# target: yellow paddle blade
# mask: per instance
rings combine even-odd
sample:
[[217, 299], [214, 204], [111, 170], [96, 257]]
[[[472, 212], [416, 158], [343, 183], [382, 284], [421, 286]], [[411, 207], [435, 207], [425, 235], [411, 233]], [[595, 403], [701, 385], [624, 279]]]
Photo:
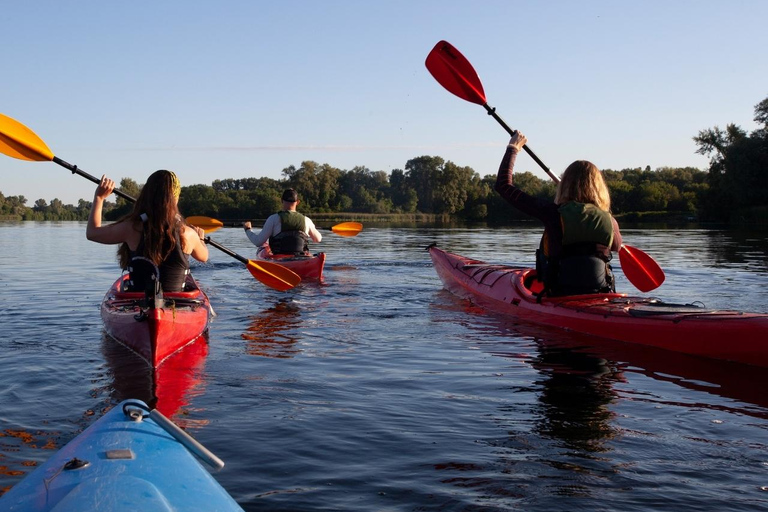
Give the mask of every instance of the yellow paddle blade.
[[280, 291], [286, 291], [292, 289], [302, 281], [299, 275], [287, 268], [278, 264], [264, 261], [260, 261], [248, 260], [247, 268], [254, 277], [265, 285]]
[[190, 216], [185, 219], [186, 223], [192, 226], [198, 227], [204, 229], [205, 233], [210, 233], [215, 231], [223, 227], [223, 223], [219, 220], [204, 216]]
[[354, 237], [362, 231], [363, 227], [362, 223], [354, 222], [346, 222], [335, 225], [331, 229], [333, 232], [341, 236], [350, 237]]
[[47, 146], [37, 135], [24, 125], [17, 121], [0, 113], [0, 152], [17, 159], [32, 161], [49, 161], [53, 160], [54, 156], [52, 152]]

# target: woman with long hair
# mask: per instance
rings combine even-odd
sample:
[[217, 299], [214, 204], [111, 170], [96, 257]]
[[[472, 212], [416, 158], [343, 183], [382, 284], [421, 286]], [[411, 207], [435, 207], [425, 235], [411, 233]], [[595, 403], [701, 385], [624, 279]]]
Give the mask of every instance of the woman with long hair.
[[159, 270], [160, 282], [163, 291], [170, 292], [182, 291], [189, 268], [188, 256], [204, 263], [208, 258], [208, 250], [204, 240], [205, 232], [200, 228], [186, 225], [178, 210], [178, 203], [181, 187], [175, 173], [165, 170], [158, 170], [149, 176], [136, 201], [132, 212], [114, 223], [102, 226], [102, 204], [115, 188], [115, 182], [103, 175], [95, 192], [86, 232], [87, 239], [104, 244], [119, 244], [118, 257], [121, 268], [131, 272], [132, 290], [144, 290], [149, 276], [145, 266], [133, 265], [136, 259], [150, 262]]
[[610, 195], [601, 172], [593, 163], [583, 160], [575, 161], [566, 168], [558, 185], [554, 202], [534, 197], [524, 192], [513, 184], [512, 176], [516, 156], [528, 140], [521, 132], [516, 132], [510, 140], [499, 168], [495, 189], [502, 197], [520, 211], [542, 221], [546, 227], [536, 257], [537, 278], [543, 283], [543, 293], [550, 295], [572, 295], [590, 293], [604, 293], [616, 291], [611, 265], [612, 254], [621, 248], [621, 236], [618, 224], [610, 212]]

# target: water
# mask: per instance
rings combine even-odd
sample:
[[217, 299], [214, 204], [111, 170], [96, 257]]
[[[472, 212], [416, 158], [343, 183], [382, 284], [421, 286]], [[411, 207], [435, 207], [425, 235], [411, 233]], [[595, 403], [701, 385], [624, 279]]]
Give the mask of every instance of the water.
[[[217, 311], [207, 339], [168, 361], [156, 378], [138, 359], [104, 335], [98, 310], [101, 298], [118, 273], [113, 248], [85, 241], [83, 223], [0, 223], [0, 490], [11, 486], [123, 398], [157, 399], [157, 406], [227, 463], [215, 477], [246, 510], [374, 510], [378, 511], [469, 510], [623, 510], [768, 510], [768, 371], [594, 339], [512, 321], [484, 312], [443, 290], [424, 248], [431, 242], [458, 253], [497, 262], [530, 264], [539, 234], [539, 228], [469, 229], [369, 226], [356, 238], [343, 238], [329, 232], [320, 247], [328, 254], [326, 281], [283, 293], [264, 288], [239, 262], [211, 248], [211, 262], [193, 270]], [[768, 312], [768, 245], [763, 234], [700, 230], [623, 230], [626, 242], [651, 253], [667, 273], [667, 282], [652, 295], [674, 302], [702, 301], [709, 307]], [[213, 238], [247, 257], [254, 251], [240, 229], [223, 229]], [[621, 292], [632, 289], [618, 271]]]

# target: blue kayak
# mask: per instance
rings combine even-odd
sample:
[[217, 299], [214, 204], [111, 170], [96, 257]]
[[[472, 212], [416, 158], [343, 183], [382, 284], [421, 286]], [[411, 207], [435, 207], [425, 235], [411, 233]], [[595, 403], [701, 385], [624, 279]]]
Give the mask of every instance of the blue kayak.
[[193, 453], [218, 470], [224, 463], [156, 410], [151, 411], [141, 400], [126, 400], [108, 412], [0, 498], [0, 511], [44, 511], [59, 512], [82, 511], [242, 511], [242, 509], [191, 453]]

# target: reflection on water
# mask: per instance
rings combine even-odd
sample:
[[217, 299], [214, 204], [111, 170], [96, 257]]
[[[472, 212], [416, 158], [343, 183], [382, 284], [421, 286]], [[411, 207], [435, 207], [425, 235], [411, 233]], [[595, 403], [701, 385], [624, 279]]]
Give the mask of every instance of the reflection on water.
[[611, 423], [614, 415], [608, 407], [615, 397], [612, 387], [620, 374], [614, 370], [608, 361], [585, 353], [556, 347], [548, 347], [544, 339], [534, 338], [540, 349], [539, 355], [531, 361], [531, 365], [542, 374], [536, 383], [541, 389], [538, 396], [541, 407], [541, 416], [534, 431], [543, 436], [561, 440], [566, 447], [587, 452], [608, 452], [604, 442], [615, 436], [617, 432]]
[[247, 330], [242, 334], [242, 338], [247, 341], [246, 354], [271, 358], [291, 358], [302, 351], [295, 346], [298, 340], [298, 329], [301, 324], [301, 311], [299, 305], [290, 298], [282, 298], [272, 307], [267, 309], [252, 317]]
[[[440, 464], [434, 468], [452, 475], [442, 482], [483, 495], [485, 500], [511, 502], [523, 510], [575, 510], [557, 501], [563, 498], [606, 500], [634, 510], [680, 510], [698, 479], [702, 485], [716, 485], [708, 474], [719, 465], [701, 462], [715, 455], [719, 446], [740, 447], [745, 430], [752, 429], [755, 419], [737, 423], [735, 417], [768, 419], [768, 372], [761, 368], [694, 357], [674, 352], [611, 341], [512, 320], [490, 313], [443, 290], [431, 310], [442, 321], [453, 321], [459, 330], [467, 330], [470, 347], [510, 361], [510, 376], [523, 364], [537, 372], [529, 383], [513, 380], [506, 388], [505, 398], [497, 398], [494, 388], [477, 400], [498, 399], [495, 421], [506, 435], [487, 440], [497, 460], [480, 464], [466, 460]], [[665, 507], [651, 506], [656, 498], [644, 492], [645, 487], [657, 485], [654, 471], [670, 474], [679, 471], [695, 475], [694, 480], [683, 485], [673, 477], [657, 494], [665, 497]], [[729, 424], [725, 432], [710, 427], [721, 424], [724, 416]], [[732, 471], [743, 463], [721, 462]], [[764, 454], [764, 443], [756, 444], [755, 452]], [[638, 466], [649, 472], [647, 478], [637, 473]], [[674, 470], [669, 469], [668, 457], [674, 459]], [[488, 505], [487, 510], [505, 510]], [[671, 424], [660, 428], [661, 420]], [[634, 503], [624, 501], [631, 495]]]
[[179, 416], [173, 420], [183, 422], [183, 408], [187, 407], [192, 399], [203, 392], [205, 382], [203, 372], [208, 349], [207, 333], [169, 357], [157, 368], [153, 368], [142, 358], [107, 335], [103, 334], [102, 345], [102, 353], [109, 369], [111, 380], [106, 386], [114, 404], [126, 399], [138, 399], [142, 400], [168, 417]]
[[[610, 419], [603, 411], [617, 396], [611, 389], [615, 384], [626, 382], [626, 375], [636, 374], [689, 389], [737, 401], [730, 410], [742, 414], [768, 419], [768, 373], [764, 368], [704, 358], [656, 348], [614, 341], [540, 325], [510, 320], [486, 311], [443, 290], [440, 295], [467, 314], [483, 316], [485, 321], [475, 328], [492, 329], [493, 338], [530, 339], [536, 343], [538, 353], [525, 355], [527, 361], [547, 378], [540, 381], [548, 397], [541, 400], [543, 404], [550, 403], [567, 407], [569, 392], [586, 391], [586, 396], [573, 397], [573, 403], [591, 404], [593, 418]], [[484, 349], [498, 356], [520, 358], [521, 354], [509, 350], [518, 343], [505, 344], [498, 341], [482, 345]], [[699, 407], [721, 410], [727, 408], [721, 404], [703, 404]], [[652, 396], [633, 396], [633, 400], [655, 400]], [[582, 411], [577, 409], [573, 411], [578, 417]], [[594, 424], [587, 429], [600, 428]], [[562, 416], [558, 413], [552, 417], [557, 418]]]
[[740, 230], [704, 230], [707, 241], [707, 259], [714, 261], [716, 266], [727, 266], [738, 265], [743, 270], [759, 270], [764, 271], [768, 269], [768, 232], [760, 232]]

